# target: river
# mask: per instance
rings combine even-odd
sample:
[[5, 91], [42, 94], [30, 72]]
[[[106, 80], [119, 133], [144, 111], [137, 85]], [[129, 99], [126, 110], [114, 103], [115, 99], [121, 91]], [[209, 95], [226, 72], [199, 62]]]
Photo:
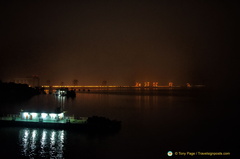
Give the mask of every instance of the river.
[[30, 100], [12, 103], [1, 103], [0, 111], [1, 115], [12, 114], [17, 114], [21, 110], [30, 110], [35, 111], [39, 110], [48, 111], [54, 110], [57, 106], [61, 106], [66, 110], [68, 115], [73, 115], [76, 117], [84, 117], [96, 115], [118, 120], [122, 121], [122, 127], [119, 133], [107, 136], [103, 136], [84, 134], [80, 132], [74, 132], [67, 130], [42, 129], [5, 127], [0, 129], [0, 136], [1, 146], [0, 153], [7, 158], [78, 158], [109, 159], [118, 159], [129, 158], [134, 159], [149, 158], [166, 158], [168, 151], [176, 152], [183, 151], [217, 151], [232, 152], [233, 135], [235, 130], [235, 125], [231, 122], [236, 118], [232, 116], [233, 110], [229, 107], [230, 103], [222, 101], [222, 99], [214, 100], [210, 97], [182, 96], [162, 95], [129, 95], [78, 93], [76, 98], [60, 98], [53, 95], [40, 95], [32, 97]]

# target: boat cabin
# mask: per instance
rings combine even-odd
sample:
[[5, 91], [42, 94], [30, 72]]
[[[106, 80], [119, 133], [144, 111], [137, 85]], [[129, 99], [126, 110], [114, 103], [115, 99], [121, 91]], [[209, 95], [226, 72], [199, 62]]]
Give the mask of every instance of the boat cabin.
[[28, 112], [24, 111], [26, 112], [20, 112], [20, 118], [26, 120], [40, 120], [40, 119], [44, 121], [46, 120], [48, 121], [52, 121], [50, 120], [54, 121], [64, 119], [64, 112], [58, 113], [46, 113], [40, 112], [42, 113], [38, 112]]
[[66, 96], [68, 92], [68, 88], [59, 88], [61, 89], [56, 89], [56, 90], [55, 94], [61, 96]]

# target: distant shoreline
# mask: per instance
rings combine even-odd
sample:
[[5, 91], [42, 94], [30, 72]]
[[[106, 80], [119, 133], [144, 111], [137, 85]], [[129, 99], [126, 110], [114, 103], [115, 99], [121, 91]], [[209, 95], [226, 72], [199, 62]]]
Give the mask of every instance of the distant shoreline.
[[124, 95], [155, 95], [159, 96], [160, 95], [167, 96], [171, 95], [172, 96], [186, 96], [190, 95], [191, 96], [204, 94], [206, 91], [206, 89], [202, 88], [172, 88], [156, 89], [152, 89], [150, 88], [146, 89], [142, 88], [144, 89], [139, 89], [117, 90], [84, 90], [76, 91], [76, 93], [85, 94], [107, 94]]

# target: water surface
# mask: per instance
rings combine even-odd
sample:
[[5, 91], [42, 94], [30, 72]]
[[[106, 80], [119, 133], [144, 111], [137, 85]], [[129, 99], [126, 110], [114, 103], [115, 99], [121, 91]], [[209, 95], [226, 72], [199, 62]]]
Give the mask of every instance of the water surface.
[[18, 157], [35, 158], [39, 157], [46, 158], [53, 157], [60, 158], [121, 158], [157, 158], [166, 157], [167, 151], [231, 151], [234, 140], [232, 137], [235, 129], [232, 121], [235, 119], [232, 114], [231, 103], [221, 102], [221, 99], [215, 101], [207, 97], [206, 98], [189, 96], [178, 96], [138, 95], [91, 94], [85, 93], [78, 93], [76, 99], [68, 98], [59, 98], [53, 95], [42, 95], [36, 96], [27, 101], [16, 103], [2, 103], [0, 110], [1, 114], [18, 113], [20, 109], [27, 110], [41, 110], [50, 111], [59, 106], [63, 106], [68, 115], [81, 116], [91, 116], [95, 115], [102, 116], [122, 121], [122, 130], [117, 134], [106, 136], [93, 136], [79, 132], [75, 132], [62, 130], [18, 128], [0, 128], [1, 154], [10, 158], [20, 158]]

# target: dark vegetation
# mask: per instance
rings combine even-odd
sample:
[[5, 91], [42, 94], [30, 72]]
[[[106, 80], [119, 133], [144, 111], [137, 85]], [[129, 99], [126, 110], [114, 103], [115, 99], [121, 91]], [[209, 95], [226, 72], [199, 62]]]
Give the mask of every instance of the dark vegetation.
[[0, 101], [16, 101], [28, 99], [35, 95], [39, 94], [44, 91], [43, 90], [39, 88], [32, 88], [30, 87], [26, 84], [7, 83], [0, 82]]

